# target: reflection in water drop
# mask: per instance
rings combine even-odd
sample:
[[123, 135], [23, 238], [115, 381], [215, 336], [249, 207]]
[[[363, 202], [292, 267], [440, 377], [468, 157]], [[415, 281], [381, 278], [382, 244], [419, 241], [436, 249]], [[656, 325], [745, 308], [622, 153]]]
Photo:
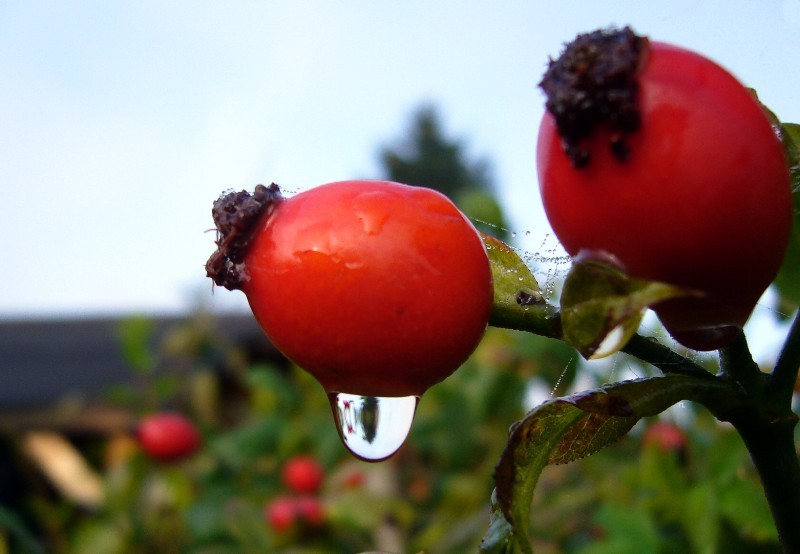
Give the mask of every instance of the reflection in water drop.
[[363, 460], [373, 462], [384, 460], [394, 454], [402, 445], [409, 433], [419, 399], [417, 396], [395, 397], [372, 397], [341, 393], [330, 393], [329, 397], [337, 429], [344, 444], [355, 456]]

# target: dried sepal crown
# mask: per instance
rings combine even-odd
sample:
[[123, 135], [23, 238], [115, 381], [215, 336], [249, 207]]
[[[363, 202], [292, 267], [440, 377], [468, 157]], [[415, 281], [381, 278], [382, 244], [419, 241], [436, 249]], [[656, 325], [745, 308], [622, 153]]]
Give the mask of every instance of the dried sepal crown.
[[273, 183], [268, 186], [258, 184], [252, 194], [244, 190], [238, 192], [232, 191], [222, 195], [213, 203], [212, 216], [216, 227], [217, 235], [216, 243], [217, 248], [206, 263], [207, 276], [211, 278], [216, 285], [232, 290], [241, 289], [243, 282], [248, 280], [244, 260], [254, 231], [262, 217], [269, 214], [283, 198], [277, 184]]
[[631, 155], [625, 137], [638, 130], [641, 124], [637, 100], [638, 85], [637, 81], [638, 73], [646, 58], [648, 40], [635, 34], [628, 26], [622, 29], [600, 30], [579, 35], [575, 40], [567, 44], [559, 57], [549, 62], [548, 68], [539, 85], [547, 96], [546, 108], [553, 116], [566, 153], [575, 169], [589, 166], [591, 153], [582, 143], [593, 134], [598, 127], [604, 126], [613, 133], [609, 147], [616, 158], [623, 162]]

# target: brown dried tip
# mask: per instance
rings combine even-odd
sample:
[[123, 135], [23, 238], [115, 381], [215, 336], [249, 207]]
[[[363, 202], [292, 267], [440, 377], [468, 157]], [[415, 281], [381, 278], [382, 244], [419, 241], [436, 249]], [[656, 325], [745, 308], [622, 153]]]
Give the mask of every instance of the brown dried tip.
[[216, 285], [232, 290], [241, 289], [243, 282], [247, 280], [244, 259], [254, 231], [262, 217], [269, 214], [282, 199], [279, 187], [274, 183], [268, 186], [257, 185], [252, 194], [246, 191], [224, 193], [213, 203], [212, 214], [217, 232], [217, 249], [206, 263], [207, 276], [211, 278]]
[[587, 167], [590, 162], [590, 151], [581, 143], [591, 135], [597, 127], [603, 126], [613, 132], [609, 146], [614, 156], [621, 162], [627, 161], [631, 153], [625, 137], [639, 129], [641, 122], [636, 100], [638, 87], [637, 77], [646, 57], [648, 40], [635, 34], [628, 26], [620, 30], [608, 29], [580, 35], [572, 42], [567, 44], [558, 59], [550, 60], [547, 71], [539, 85], [547, 95], [546, 108], [553, 116], [566, 153], [575, 169]]

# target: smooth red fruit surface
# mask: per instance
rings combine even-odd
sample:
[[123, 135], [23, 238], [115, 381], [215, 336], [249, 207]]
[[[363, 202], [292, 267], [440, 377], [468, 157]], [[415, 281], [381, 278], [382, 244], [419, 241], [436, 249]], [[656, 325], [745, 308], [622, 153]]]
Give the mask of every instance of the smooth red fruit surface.
[[137, 437], [142, 448], [152, 458], [163, 461], [169, 461], [184, 458], [196, 452], [201, 445], [202, 441], [199, 431], [193, 422], [181, 414], [169, 412], [162, 412], [145, 417], [140, 422], [137, 429]]
[[302, 494], [313, 494], [319, 491], [324, 481], [324, 470], [321, 464], [314, 458], [307, 456], [297, 456], [288, 460], [283, 468], [282, 475], [283, 482], [289, 489]]
[[267, 504], [264, 510], [264, 516], [268, 524], [278, 533], [284, 533], [289, 531], [294, 525], [297, 519], [297, 512], [295, 499], [287, 496], [281, 496], [275, 498]]
[[456, 370], [466, 360], [483, 336], [493, 302], [492, 277], [487, 255], [479, 233], [447, 197], [433, 190], [382, 181], [346, 181], [323, 185], [278, 202], [255, 233], [244, 260], [248, 278], [242, 284], [253, 312], [270, 339], [287, 357], [314, 375], [327, 391], [380, 397], [418, 395]]
[[783, 258], [791, 226], [791, 197], [789, 177], [783, 149], [767, 116], [751, 92], [726, 71], [701, 55], [663, 43], [651, 42], [639, 73], [637, 99], [641, 121], [640, 128], [626, 137], [630, 156], [621, 162], [607, 146], [614, 140], [613, 132], [600, 128], [584, 142], [592, 157], [586, 168], [576, 169], [564, 153], [553, 115], [546, 113], [540, 126], [537, 155], [540, 190], [549, 223], [569, 254], [576, 255], [580, 250], [608, 252], [618, 259], [630, 275], [665, 282], [701, 292], [704, 297], [672, 300], [654, 307], [664, 325], [674, 337], [688, 347], [704, 350], [716, 349], [732, 340], [777, 272]]

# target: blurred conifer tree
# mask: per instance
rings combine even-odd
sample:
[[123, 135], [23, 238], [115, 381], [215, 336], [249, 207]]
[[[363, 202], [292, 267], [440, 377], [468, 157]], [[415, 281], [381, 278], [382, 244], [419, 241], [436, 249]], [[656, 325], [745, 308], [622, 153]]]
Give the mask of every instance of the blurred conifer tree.
[[385, 179], [412, 185], [423, 186], [437, 190], [450, 197], [480, 230], [503, 240], [507, 239], [507, 227], [502, 209], [496, 197], [496, 191], [491, 177], [490, 164], [485, 158], [469, 159], [462, 142], [445, 136], [438, 111], [433, 105], [425, 104], [415, 110], [406, 136], [394, 144], [382, 148], [379, 155]]

